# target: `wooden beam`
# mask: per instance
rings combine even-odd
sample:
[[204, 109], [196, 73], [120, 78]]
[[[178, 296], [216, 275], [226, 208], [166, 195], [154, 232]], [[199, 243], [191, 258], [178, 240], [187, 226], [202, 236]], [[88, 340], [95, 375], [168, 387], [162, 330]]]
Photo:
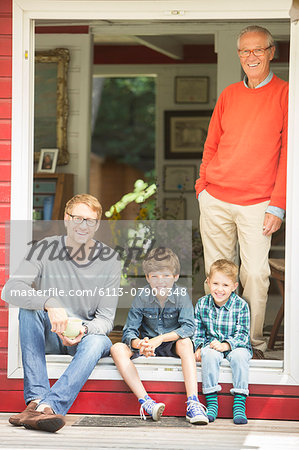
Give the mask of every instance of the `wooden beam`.
[[183, 45], [178, 42], [175, 38], [167, 36], [135, 36], [136, 41], [137, 41], [143, 45], [152, 49], [169, 57], [173, 59], [179, 60], [183, 59]]

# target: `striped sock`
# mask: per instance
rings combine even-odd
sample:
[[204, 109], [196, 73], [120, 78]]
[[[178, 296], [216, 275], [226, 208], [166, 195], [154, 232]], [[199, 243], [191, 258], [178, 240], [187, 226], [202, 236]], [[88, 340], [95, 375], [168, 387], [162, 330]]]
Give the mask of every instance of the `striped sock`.
[[234, 396], [233, 411], [233, 422], [236, 424], [247, 424], [247, 418], [245, 412], [245, 407], [247, 396], [242, 394], [235, 394]]
[[205, 394], [207, 410], [207, 414], [209, 421], [210, 422], [214, 422], [217, 416], [218, 412], [218, 399], [217, 392], [213, 392], [215, 393]]

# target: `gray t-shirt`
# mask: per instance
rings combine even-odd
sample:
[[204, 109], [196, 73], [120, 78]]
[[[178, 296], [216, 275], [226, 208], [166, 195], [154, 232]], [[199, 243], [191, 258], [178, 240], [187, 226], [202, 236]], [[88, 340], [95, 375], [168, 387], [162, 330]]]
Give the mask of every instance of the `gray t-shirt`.
[[109, 334], [112, 329], [118, 301], [118, 290], [120, 281], [121, 265], [117, 254], [109, 247], [98, 241], [94, 241], [95, 250], [85, 264], [80, 264], [70, 257], [70, 253], [66, 246], [65, 236], [51, 236], [32, 245], [27, 255], [23, 260], [17, 270], [6, 283], [2, 292], [2, 299], [8, 303], [22, 308], [36, 310], [44, 309], [45, 303], [49, 306], [61, 306], [66, 309], [68, 316], [81, 318], [84, 324], [88, 325], [88, 333], [95, 334]]

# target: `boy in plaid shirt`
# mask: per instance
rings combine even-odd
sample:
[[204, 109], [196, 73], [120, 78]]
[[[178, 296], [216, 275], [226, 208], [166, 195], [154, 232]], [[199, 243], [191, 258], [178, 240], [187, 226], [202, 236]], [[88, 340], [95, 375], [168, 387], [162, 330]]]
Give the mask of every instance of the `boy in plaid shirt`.
[[211, 293], [199, 299], [195, 309], [196, 330], [193, 338], [195, 349], [195, 360], [201, 362], [202, 372], [202, 390], [205, 395], [207, 404], [207, 413], [210, 423], [216, 419], [218, 411], [218, 402], [217, 393], [222, 389], [218, 383], [220, 366], [221, 361], [225, 358], [229, 361], [232, 370], [233, 386], [230, 392], [234, 395], [233, 412], [233, 419], [235, 424], [243, 424], [247, 423], [245, 408], [246, 399], [249, 393], [248, 386], [249, 362], [252, 356], [252, 350], [250, 342], [250, 312], [247, 302], [234, 293], [238, 285], [237, 279], [238, 273], [238, 267], [232, 262], [224, 259], [220, 259], [213, 263], [207, 278], [207, 282]]

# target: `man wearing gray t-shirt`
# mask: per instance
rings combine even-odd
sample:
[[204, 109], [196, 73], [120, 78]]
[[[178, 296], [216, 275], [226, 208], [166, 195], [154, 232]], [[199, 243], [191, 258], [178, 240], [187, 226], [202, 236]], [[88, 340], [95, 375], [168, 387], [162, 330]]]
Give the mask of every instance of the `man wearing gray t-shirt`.
[[[22, 413], [10, 417], [9, 421], [12, 425], [51, 432], [55, 432], [64, 426], [65, 422], [64, 416], [69, 409], [100, 358], [108, 356], [110, 352], [111, 342], [107, 336], [112, 329], [118, 300], [117, 296], [120, 279], [120, 262], [113, 250], [92, 238], [99, 227], [102, 209], [97, 199], [87, 193], [73, 197], [66, 205], [64, 219], [66, 230], [66, 236], [55, 236], [33, 243], [29, 251], [16, 272], [6, 283], [1, 296], [7, 302], [20, 308], [19, 317], [20, 339], [24, 372], [24, 397], [27, 407]], [[61, 377], [50, 387], [47, 372], [45, 355], [50, 353], [55, 354], [68, 354], [74, 357]], [[65, 335], [69, 316], [81, 319], [82, 325], [76, 337], [72, 339]]]

